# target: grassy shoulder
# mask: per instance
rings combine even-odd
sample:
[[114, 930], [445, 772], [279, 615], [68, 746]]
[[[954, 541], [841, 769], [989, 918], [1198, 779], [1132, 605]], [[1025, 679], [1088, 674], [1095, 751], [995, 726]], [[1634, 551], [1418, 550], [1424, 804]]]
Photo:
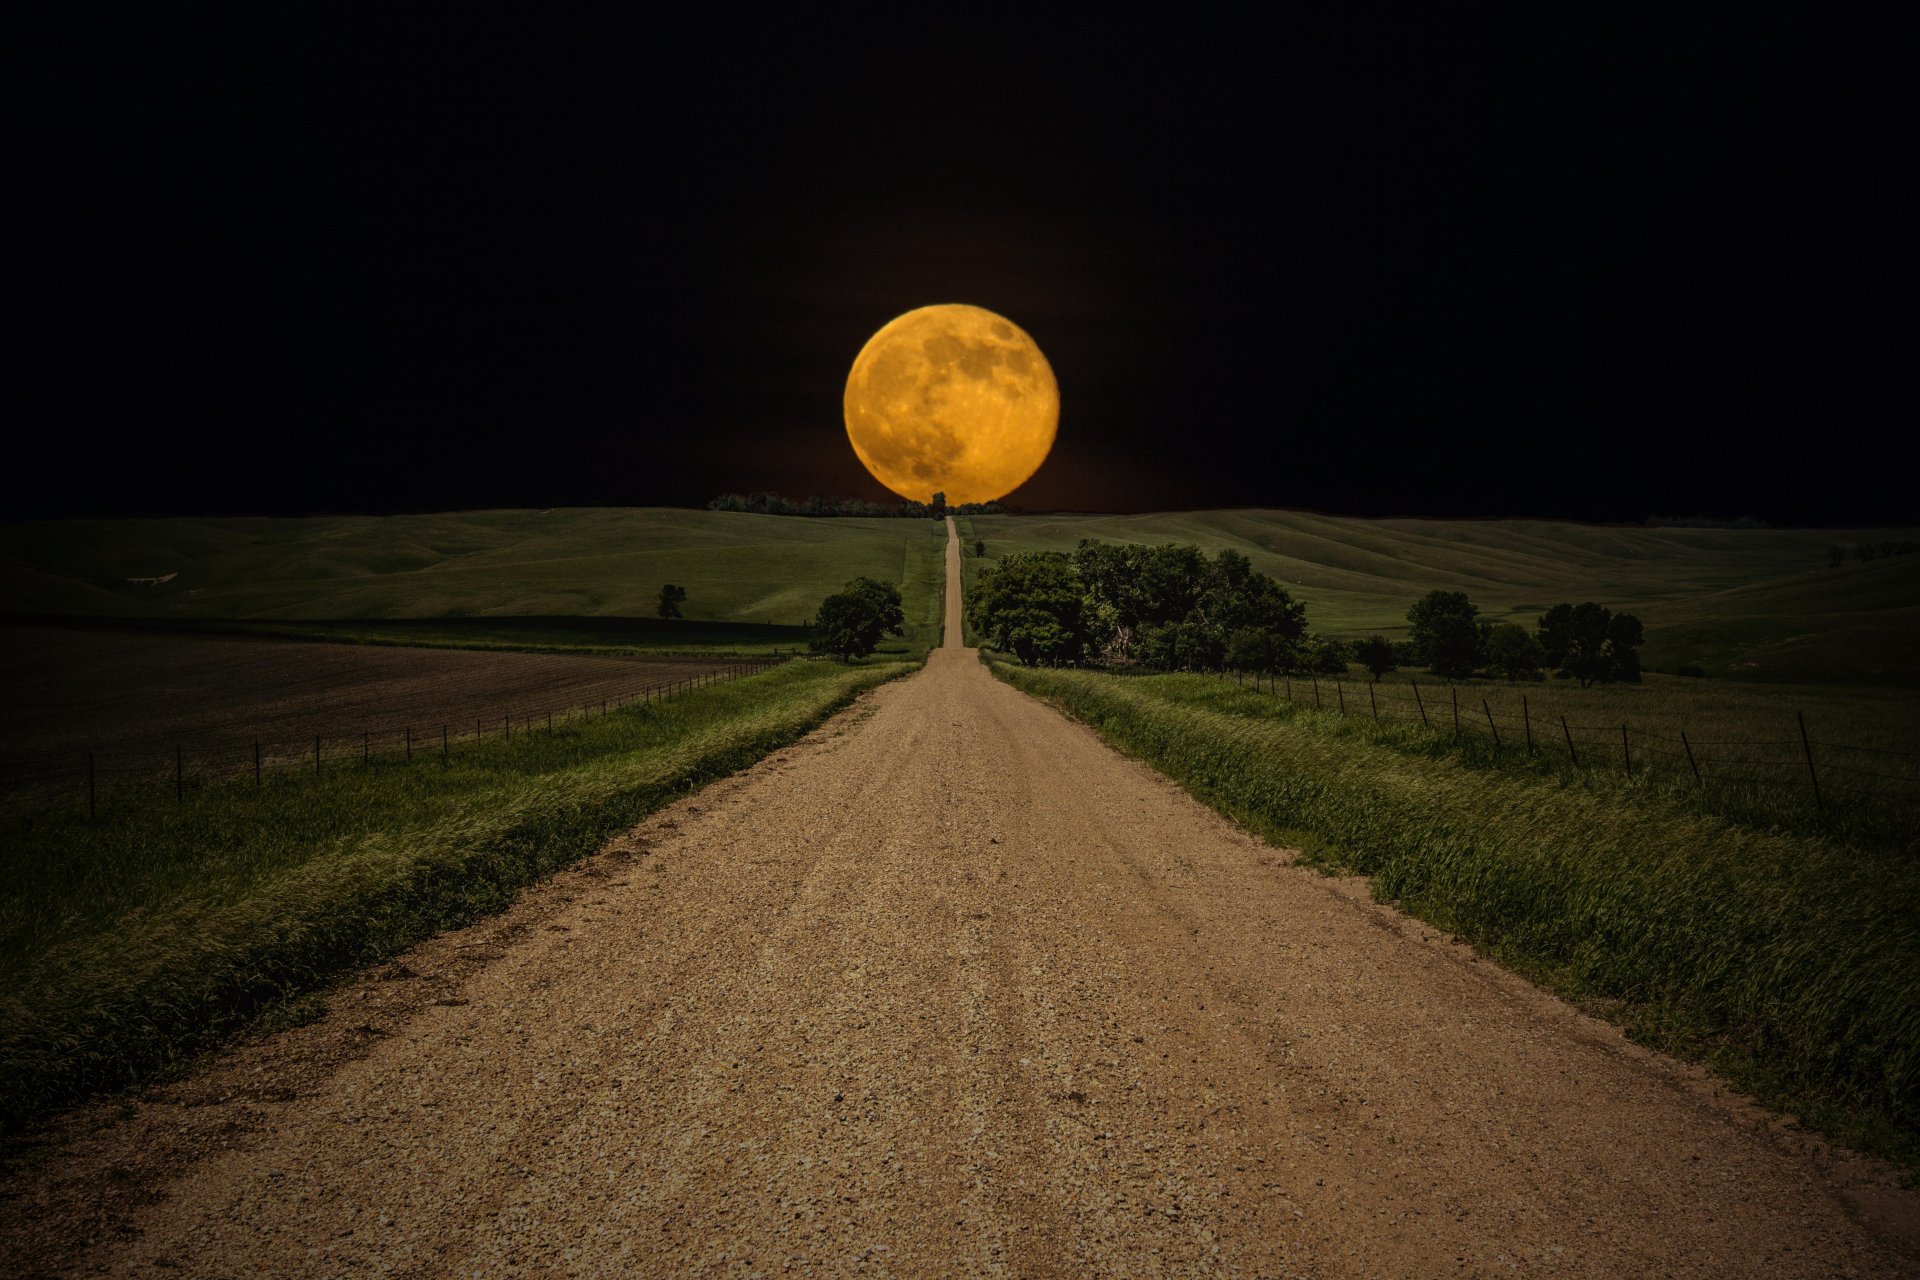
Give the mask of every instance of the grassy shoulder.
[[1217, 810], [1278, 843], [1300, 845], [1319, 864], [1368, 874], [1377, 896], [1471, 941], [1510, 968], [1619, 1022], [1646, 1044], [1706, 1062], [1758, 1097], [1857, 1148], [1920, 1164], [1920, 918], [1920, 866], [1898, 850], [1802, 831], [1769, 829], [1701, 809], [1656, 781], [1504, 771], [1380, 736], [1376, 728], [1204, 677], [1120, 677], [1080, 671], [1028, 670], [995, 663], [996, 675], [1094, 725], [1109, 741], [1160, 769]]
[[861, 692], [915, 668], [907, 662], [877, 660], [866, 664], [792, 663], [662, 704], [638, 706], [457, 753], [448, 760], [382, 761], [319, 779], [284, 777], [264, 788], [213, 785], [179, 802], [168, 795], [115, 807], [90, 824], [83, 814], [56, 816], [0, 851], [0, 1132], [11, 1131], [83, 1096], [155, 1077], [347, 969], [378, 961], [432, 934], [505, 907], [520, 888], [581, 857], [660, 806], [797, 738]]

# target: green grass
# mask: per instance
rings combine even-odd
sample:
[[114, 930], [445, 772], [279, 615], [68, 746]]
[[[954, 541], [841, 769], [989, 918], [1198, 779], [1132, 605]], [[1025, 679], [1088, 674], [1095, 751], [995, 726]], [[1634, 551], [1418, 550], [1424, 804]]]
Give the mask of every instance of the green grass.
[[[1405, 637], [1407, 607], [1431, 588], [1465, 591], [1492, 620], [1533, 621], [1555, 603], [1590, 599], [1638, 614], [1646, 625], [1645, 663], [1658, 671], [1696, 663], [1712, 675], [1773, 681], [1920, 685], [1920, 555], [1827, 567], [1829, 545], [1912, 537], [1915, 531], [1649, 529], [1524, 520], [1480, 521], [1368, 520], [1273, 510], [1233, 510], [1117, 516], [971, 516], [968, 537], [986, 540], [989, 562], [1010, 551], [1072, 548], [1083, 538], [1142, 543], [1179, 542], [1241, 551], [1305, 602], [1311, 627], [1331, 635]], [[984, 566], [969, 558], [968, 581]]]
[[1745, 1089], [1856, 1147], [1920, 1164], [1920, 916], [1920, 862], [1908, 848], [1808, 830], [1774, 829], [1718, 812], [1655, 779], [1502, 769], [1434, 742], [1440, 736], [1319, 712], [1205, 676], [1133, 678], [1083, 672], [1027, 670], [995, 664], [997, 675], [1093, 724], [1113, 743], [1162, 770], [1217, 810], [1280, 844], [1304, 845], [1313, 861], [1370, 875], [1376, 895], [1471, 941], [1508, 966], [1623, 1023], [1634, 1036], [1661, 1049], [1705, 1060]]
[[[851, 577], [863, 575], [901, 585], [910, 621], [919, 626], [939, 602], [916, 594], [937, 586], [944, 525], [933, 520], [791, 518], [657, 508], [476, 512], [382, 517], [250, 518], [31, 522], [0, 525], [0, 578], [8, 613], [152, 619], [248, 620], [254, 623], [310, 622], [342, 638], [582, 647], [609, 640], [581, 619], [617, 621], [618, 644], [661, 651], [721, 647], [749, 653], [792, 642], [789, 633], [741, 632], [741, 624], [796, 628]], [[658, 588], [670, 581], [687, 588], [686, 626], [654, 635]], [[390, 625], [402, 620], [431, 620], [444, 625], [422, 629]], [[938, 638], [909, 633], [909, 647], [926, 648]], [[172, 575], [164, 584], [129, 582]]]
[[0, 847], [0, 1130], [9, 1132], [89, 1093], [152, 1078], [264, 1015], [297, 1021], [332, 975], [378, 960], [432, 934], [504, 907], [521, 887], [573, 862], [662, 804], [790, 742], [864, 689], [913, 669], [897, 660], [851, 665], [802, 661], [698, 691], [671, 703], [635, 707], [455, 753], [449, 762], [376, 760], [370, 769], [339, 771], [320, 779], [283, 774], [258, 791], [245, 784], [191, 790], [183, 803], [161, 789], [116, 801], [92, 824], [83, 813], [54, 814]]

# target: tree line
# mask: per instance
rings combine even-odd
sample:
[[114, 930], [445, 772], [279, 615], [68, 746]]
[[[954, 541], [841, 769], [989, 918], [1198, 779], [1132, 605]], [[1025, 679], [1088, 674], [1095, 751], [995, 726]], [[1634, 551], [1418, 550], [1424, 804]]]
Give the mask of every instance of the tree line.
[[1481, 619], [1466, 593], [1434, 590], [1415, 603], [1407, 614], [1412, 633], [1404, 645], [1396, 645], [1375, 634], [1356, 646], [1356, 657], [1377, 679], [1402, 665], [1417, 665], [1445, 679], [1469, 679], [1484, 672], [1514, 681], [1543, 679], [1549, 669], [1586, 687], [1595, 683], [1640, 682], [1641, 669], [1637, 651], [1644, 638], [1643, 625], [1634, 614], [1614, 611], [1595, 602], [1559, 603], [1543, 613], [1533, 631], [1516, 622], [1490, 623]]
[[1592, 602], [1558, 604], [1544, 613], [1533, 631], [1514, 622], [1488, 623], [1463, 592], [1431, 591], [1409, 609], [1410, 637], [1395, 644], [1376, 634], [1354, 645], [1309, 631], [1304, 607], [1275, 579], [1254, 569], [1247, 556], [1227, 548], [1209, 555], [1197, 546], [1112, 544], [1086, 539], [1072, 552], [1010, 553], [980, 580], [968, 606], [968, 618], [983, 642], [1029, 665], [1131, 665], [1163, 670], [1340, 674], [1358, 660], [1377, 678], [1402, 666], [1422, 666], [1444, 679], [1468, 679], [1484, 671], [1514, 680], [1541, 679], [1549, 668], [1582, 684], [1639, 680], [1643, 627], [1635, 616]]
[[811, 495], [803, 499], [789, 499], [772, 492], [755, 492], [750, 494], [724, 493], [706, 503], [707, 510], [769, 515], [820, 518], [842, 517], [943, 519], [949, 515], [967, 516], [1003, 514], [1008, 510], [998, 502], [968, 503], [949, 506], [943, 493], [935, 493], [928, 502], [905, 500], [895, 504], [882, 504], [854, 498], [825, 499]]
[[1864, 563], [1879, 559], [1910, 554], [1920, 550], [1920, 540], [1884, 540], [1878, 543], [1858, 543], [1850, 547], [1840, 544], [1833, 545], [1829, 548], [1828, 559], [1830, 567], [1839, 567], [1850, 557]]

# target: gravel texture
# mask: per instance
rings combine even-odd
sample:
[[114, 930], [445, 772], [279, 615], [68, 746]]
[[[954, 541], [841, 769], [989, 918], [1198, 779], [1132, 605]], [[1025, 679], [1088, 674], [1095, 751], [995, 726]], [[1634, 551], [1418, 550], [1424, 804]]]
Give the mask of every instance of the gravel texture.
[[804, 741], [664, 812], [494, 919], [433, 941], [337, 993], [320, 1022], [247, 1045], [120, 1111], [97, 1107], [9, 1182], [0, 1212], [13, 1273], [257, 1276], [619, 1275], [1866, 1276], [1913, 1274], [1915, 1196], [1874, 1163], [1834, 1150], [1366, 896], [1363, 883], [1320, 876], [1235, 828], [1077, 725], [993, 679], [956, 639], [957, 596], [950, 584], [948, 641], [922, 673], [879, 689]]

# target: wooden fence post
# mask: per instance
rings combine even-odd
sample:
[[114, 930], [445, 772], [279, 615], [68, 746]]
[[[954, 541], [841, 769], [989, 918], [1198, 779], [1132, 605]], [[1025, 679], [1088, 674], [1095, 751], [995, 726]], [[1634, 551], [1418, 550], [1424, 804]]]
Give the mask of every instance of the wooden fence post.
[[1496, 723], [1492, 715], [1488, 700], [1483, 699], [1483, 705], [1492, 735], [1497, 755], [1501, 749], [1501, 743]]
[[1460, 727], [1458, 707], [1457, 687], [1449, 686], [1449, 690], [1451, 698], [1453, 727], [1453, 740], [1457, 743], [1460, 732]]
[[410, 763], [412, 751], [411, 729], [410, 725], [405, 727], [405, 760]]
[[1343, 720], [1346, 716], [1344, 702], [1344, 691], [1342, 682], [1337, 679], [1335, 681], [1337, 694], [1339, 705], [1339, 712]]
[[1523, 693], [1522, 699], [1523, 709], [1523, 722], [1527, 752], [1530, 758], [1535, 754], [1533, 738], [1531, 733], [1530, 714], [1527, 698]]
[[449, 727], [443, 724], [443, 765], [447, 762], [450, 753], [449, 736]]
[[1632, 767], [1628, 734], [1628, 725], [1622, 724], [1621, 729], [1623, 752], [1623, 761], [1627, 778], [1632, 779]]
[[1369, 694], [1369, 700], [1373, 720], [1378, 721], [1379, 717], [1375, 687], [1375, 683], [1369, 683], [1367, 687]]
[[1321, 707], [1320, 691], [1317, 681], [1317, 674], [1310, 673], [1314, 697], [1314, 704], [1317, 709]]
[[1806, 728], [1804, 712], [1796, 712], [1799, 729], [1817, 808], [1824, 810], [1824, 801], [1820, 788], [1811, 749], [1809, 736]]
[[1681, 740], [1691, 769], [1698, 785], [1704, 785], [1701, 775], [1687, 736], [1683, 728], [1681, 732]]
[[363, 769], [370, 767], [370, 731], [363, 730]]
[[1418, 688], [1417, 681], [1409, 679], [1424, 727], [1430, 727], [1430, 723]]
[[1577, 768], [1579, 763], [1577, 753], [1565, 717], [1561, 715], [1560, 719], [1572, 762]]

